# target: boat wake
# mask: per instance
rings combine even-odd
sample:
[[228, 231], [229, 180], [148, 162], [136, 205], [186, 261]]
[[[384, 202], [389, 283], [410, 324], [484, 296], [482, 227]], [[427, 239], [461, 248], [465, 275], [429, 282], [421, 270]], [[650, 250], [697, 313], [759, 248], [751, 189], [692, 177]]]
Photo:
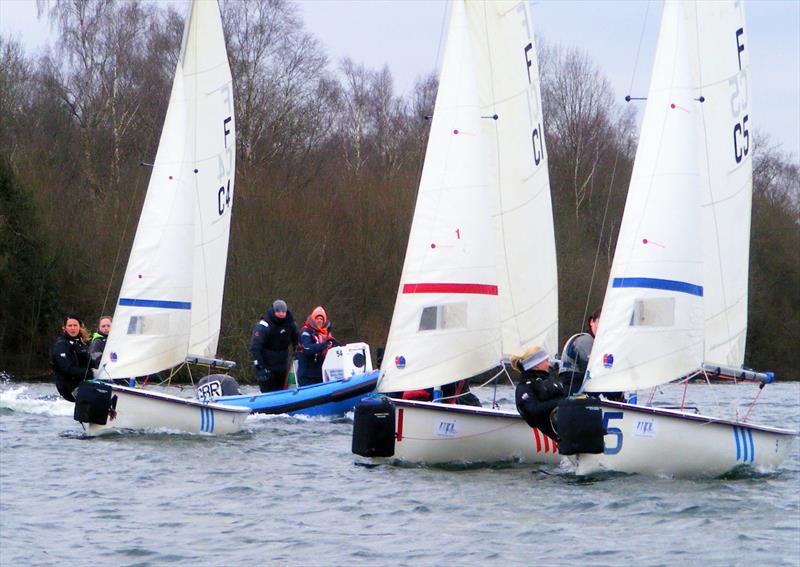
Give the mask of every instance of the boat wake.
[[56, 395], [49, 395], [42, 397], [37, 397], [31, 394], [27, 386], [12, 386], [7, 389], [0, 391], [0, 412], [7, 411], [39, 415], [54, 416], [72, 416], [73, 412], [73, 404]]

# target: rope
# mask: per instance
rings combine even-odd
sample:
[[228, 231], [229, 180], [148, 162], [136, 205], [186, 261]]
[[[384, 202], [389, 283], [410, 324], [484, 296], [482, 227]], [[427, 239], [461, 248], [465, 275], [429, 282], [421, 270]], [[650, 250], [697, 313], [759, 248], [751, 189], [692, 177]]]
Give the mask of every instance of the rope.
[[[602, 219], [600, 232], [597, 243], [596, 251], [586, 298], [584, 311], [580, 326], [582, 329], [584, 322], [588, 319], [589, 305], [599, 259], [600, 250], [603, 239], [610, 202], [610, 199], [613, 189], [621, 146], [617, 143], [617, 148], [612, 169], [611, 177]], [[629, 92], [634, 82], [640, 54], [646, 27], [647, 18], [650, 6], [648, 2], [642, 26], [630, 83]]]
[[742, 421], [743, 422], [747, 422], [750, 414], [752, 410], [755, 406], [760, 396], [763, 391], [766, 384], [762, 382], [759, 386], [758, 391], [755, 397], [751, 403]]
[[[102, 306], [101, 311], [101, 317], [106, 311], [106, 307], [116, 271], [118, 266], [122, 248], [130, 221], [130, 219], [133, 207], [129, 206], [126, 214], [122, 232], [119, 239], [118, 247], [112, 268]], [[138, 200], [138, 196], [141, 191], [140, 187], [134, 191], [134, 201]]]
[[630, 85], [629, 86], [628, 93], [632, 92], [640, 55], [644, 37], [646, 29], [646, 25], [648, 17], [650, 6], [650, 2], [647, 2], [647, 6], [643, 22], [638, 45], [632, 73]]

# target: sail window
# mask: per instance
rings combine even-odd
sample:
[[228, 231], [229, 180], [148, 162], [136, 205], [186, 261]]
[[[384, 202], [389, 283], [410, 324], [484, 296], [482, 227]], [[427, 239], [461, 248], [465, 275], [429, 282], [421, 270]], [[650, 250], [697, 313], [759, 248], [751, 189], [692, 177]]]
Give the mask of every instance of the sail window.
[[130, 316], [127, 335], [166, 335], [169, 331], [169, 314], [157, 314], [159, 315], [137, 316]]
[[449, 304], [424, 307], [420, 318], [419, 331], [437, 330], [463, 328], [467, 327], [467, 305], [465, 302]]
[[630, 322], [630, 326], [661, 327], [673, 326], [675, 322], [675, 298], [650, 298], [648, 299], [640, 299], [635, 301], [633, 311]]

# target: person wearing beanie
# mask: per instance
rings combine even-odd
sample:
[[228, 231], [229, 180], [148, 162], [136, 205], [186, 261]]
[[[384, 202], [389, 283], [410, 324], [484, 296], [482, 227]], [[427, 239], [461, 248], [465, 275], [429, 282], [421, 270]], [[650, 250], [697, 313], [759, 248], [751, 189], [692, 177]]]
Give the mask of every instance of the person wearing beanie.
[[251, 337], [250, 348], [253, 359], [254, 370], [261, 392], [266, 392], [286, 389], [290, 360], [289, 349], [294, 347], [298, 340], [298, 331], [293, 316], [284, 300], [277, 298], [262, 316], [259, 322], [254, 326]]
[[81, 333], [83, 324], [76, 314], [67, 314], [63, 321], [62, 333], [54, 345], [51, 352], [50, 363], [54, 373], [54, 380], [59, 394], [68, 401], [75, 402], [74, 391], [82, 381], [94, 377], [90, 368], [90, 358], [86, 348], [86, 344]]
[[332, 329], [325, 310], [322, 306], [317, 306], [312, 311], [300, 332], [297, 348], [298, 358], [298, 386], [306, 386], [323, 382], [322, 367], [328, 350], [333, 346], [339, 346], [332, 334]]
[[536, 428], [552, 439], [557, 441], [557, 434], [551, 422], [551, 415], [558, 405], [558, 401], [566, 396], [566, 391], [561, 382], [552, 378], [549, 373], [550, 364], [549, 355], [544, 349], [538, 346], [531, 346], [520, 355], [511, 357], [511, 366], [522, 374], [523, 381], [518, 384], [515, 393], [516, 406], [520, 414], [532, 428]]

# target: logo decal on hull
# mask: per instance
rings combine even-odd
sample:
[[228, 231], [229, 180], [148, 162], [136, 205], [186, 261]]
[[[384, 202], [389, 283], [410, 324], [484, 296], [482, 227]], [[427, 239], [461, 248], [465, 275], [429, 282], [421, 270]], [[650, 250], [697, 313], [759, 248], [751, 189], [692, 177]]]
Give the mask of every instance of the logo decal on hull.
[[446, 437], [454, 437], [458, 434], [455, 421], [439, 421], [436, 426], [435, 433], [436, 435]]
[[755, 448], [751, 430], [749, 429], [734, 426], [733, 430], [736, 446], [736, 460], [745, 463], [750, 463], [754, 462]]
[[641, 437], [655, 438], [656, 434], [656, 425], [654, 419], [640, 419], [635, 422], [634, 431], [634, 435]]

